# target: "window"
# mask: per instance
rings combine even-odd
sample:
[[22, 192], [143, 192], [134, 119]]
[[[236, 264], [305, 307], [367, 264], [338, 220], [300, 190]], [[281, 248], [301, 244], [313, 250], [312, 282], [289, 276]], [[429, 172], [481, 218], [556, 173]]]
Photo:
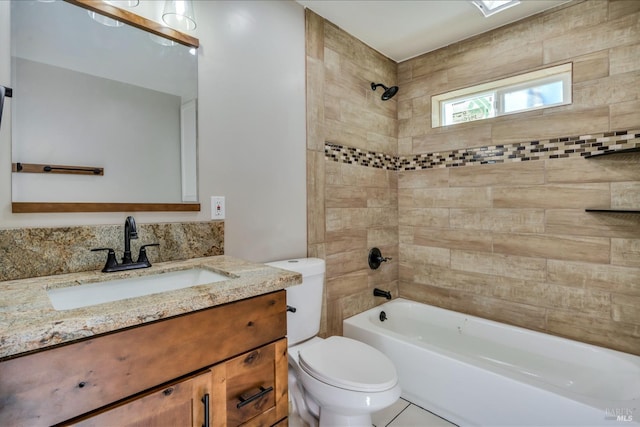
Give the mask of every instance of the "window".
[[445, 126], [472, 121], [485, 119], [514, 113], [567, 104], [571, 104], [572, 64], [569, 63], [474, 86], [450, 92], [432, 97], [432, 127]]

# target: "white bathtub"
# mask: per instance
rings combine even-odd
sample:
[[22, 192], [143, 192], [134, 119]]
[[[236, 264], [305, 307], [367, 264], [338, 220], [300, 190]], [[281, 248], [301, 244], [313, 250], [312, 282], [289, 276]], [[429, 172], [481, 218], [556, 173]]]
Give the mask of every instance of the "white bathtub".
[[[640, 357], [541, 333], [402, 299], [397, 299], [344, 320], [344, 335], [369, 344], [385, 353], [394, 362], [398, 372], [403, 397], [461, 426], [620, 426], [640, 424]], [[382, 310], [388, 319], [380, 322]]]

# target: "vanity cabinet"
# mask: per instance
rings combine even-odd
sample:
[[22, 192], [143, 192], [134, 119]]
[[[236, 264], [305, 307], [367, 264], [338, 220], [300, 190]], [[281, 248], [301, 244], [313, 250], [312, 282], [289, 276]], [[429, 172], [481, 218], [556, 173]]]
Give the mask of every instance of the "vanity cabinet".
[[0, 362], [0, 426], [75, 425], [88, 426], [109, 425], [154, 425], [207, 426], [244, 425], [269, 426], [286, 420], [288, 410], [287, 383], [286, 303], [285, 290], [271, 293], [171, 318], [25, 355]]

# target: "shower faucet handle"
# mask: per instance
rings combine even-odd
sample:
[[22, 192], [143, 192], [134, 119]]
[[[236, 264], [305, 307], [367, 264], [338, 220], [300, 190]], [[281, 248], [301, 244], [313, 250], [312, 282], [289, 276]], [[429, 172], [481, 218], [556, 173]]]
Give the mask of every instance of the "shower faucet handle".
[[370, 250], [368, 258], [369, 267], [372, 269], [378, 269], [382, 262], [386, 262], [393, 259], [390, 257], [383, 257], [379, 248], [375, 247]]

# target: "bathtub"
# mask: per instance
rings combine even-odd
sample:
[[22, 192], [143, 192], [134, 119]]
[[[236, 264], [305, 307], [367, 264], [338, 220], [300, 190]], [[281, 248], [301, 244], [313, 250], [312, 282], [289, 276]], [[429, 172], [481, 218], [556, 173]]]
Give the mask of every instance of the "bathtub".
[[[395, 363], [404, 398], [460, 426], [640, 426], [640, 357], [492, 321], [399, 298], [344, 320], [344, 335], [365, 342], [386, 354]], [[383, 310], [387, 320], [380, 320]]]

